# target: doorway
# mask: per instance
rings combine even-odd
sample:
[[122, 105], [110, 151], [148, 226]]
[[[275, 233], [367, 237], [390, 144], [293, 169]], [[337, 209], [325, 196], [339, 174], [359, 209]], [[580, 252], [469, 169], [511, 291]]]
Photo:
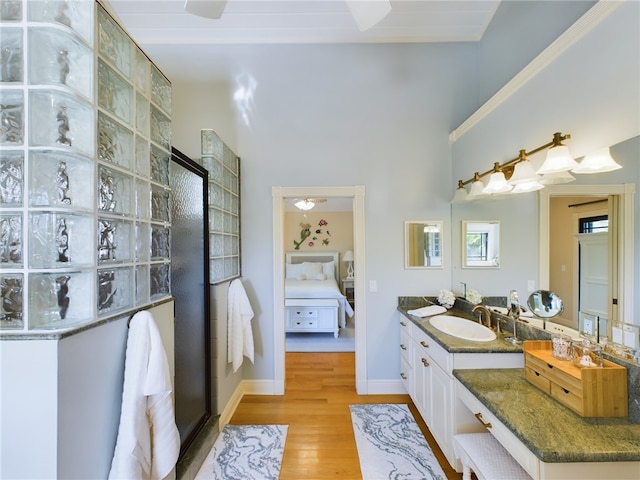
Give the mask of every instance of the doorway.
[[620, 184], [618, 185], [552, 185], [540, 191], [539, 198], [539, 280], [541, 289], [550, 289], [550, 243], [551, 237], [550, 214], [551, 198], [556, 197], [589, 197], [593, 200], [605, 198], [609, 199], [610, 236], [608, 251], [610, 255], [610, 268], [608, 303], [608, 317], [610, 322], [620, 321], [633, 323], [634, 281], [633, 275], [634, 253], [634, 216], [633, 201], [635, 184]]
[[346, 187], [272, 187], [274, 240], [273, 244], [274, 274], [273, 310], [274, 326], [274, 394], [279, 395], [284, 394], [285, 384], [285, 349], [284, 273], [285, 257], [284, 220], [286, 199], [298, 197], [337, 197], [352, 198], [353, 204], [354, 253], [355, 280], [354, 285], [355, 297], [358, 298], [357, 311], [358, 320], [355, 335], [356, 390], [359, 395], [368, 393], [366, 378], [366, 310], [365, 271], [364, 263], [365, 255], [364, 197], [365, 193], [365, 186], [349, 186]]

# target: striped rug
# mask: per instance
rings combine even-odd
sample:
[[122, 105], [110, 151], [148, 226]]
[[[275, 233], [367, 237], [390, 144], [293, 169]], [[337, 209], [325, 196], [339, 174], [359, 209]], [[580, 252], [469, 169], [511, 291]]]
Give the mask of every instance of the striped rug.
[[446, 476], [420, 430], [407, 405], [403, 404], [359, 404], [350, 406], [352, 420], [363, 480], [410, 479], [446, 480]]
[[277, 480], [279, 476], [288, 426], [284, 425], [227, 425], [223, 429], [195, 478], [199, 480]]

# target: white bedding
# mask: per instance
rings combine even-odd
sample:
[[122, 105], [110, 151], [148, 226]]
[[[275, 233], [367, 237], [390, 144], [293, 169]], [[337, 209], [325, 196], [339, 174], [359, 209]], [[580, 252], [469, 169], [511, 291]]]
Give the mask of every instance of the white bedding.
[[346, 301], [346, 297], [341, 292], [335, 279], [332, 278], [323, 280], [299, 280], [298, 279], [285, 279], [285, 298], [335, 298], [341, 300], [341, 305], [345, 309], [345, 313], [351, 318], [354, 312], [350, 304]]

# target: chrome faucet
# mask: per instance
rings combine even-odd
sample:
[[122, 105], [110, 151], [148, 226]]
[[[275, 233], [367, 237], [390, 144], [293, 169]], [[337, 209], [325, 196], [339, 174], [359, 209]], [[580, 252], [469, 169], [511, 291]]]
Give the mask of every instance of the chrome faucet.
[[[492, 322], [492, 316], [489, 308], [484, 305], [476, 305], [472, 308], [472, 312], [479, 311], [478, 316], [478, 321], [481, 325], [484, 324], [482, 320], [482, 314], [485, 313], [486, 323], [487, 328], [493, 328], [491, 324]], [[499, 320], [496, 319], [495, 324], [495, 329], [497, 333], [500, 333], [500, 329]]]

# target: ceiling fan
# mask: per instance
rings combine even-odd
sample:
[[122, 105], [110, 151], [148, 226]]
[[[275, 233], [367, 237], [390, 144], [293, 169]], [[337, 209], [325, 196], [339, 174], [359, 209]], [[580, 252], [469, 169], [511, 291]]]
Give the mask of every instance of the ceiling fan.
[[[345, 0], [346, 3], [360, 31], [365, 31], [377, 24], [381, 20], [391, 11], [391, 5], [390, 0]], [[200, 16], [215, 19], [219, 19], [222, 15], [228, 0], [185, 0], [184, 8], [189, 13]]]
[[325, 202], [328, 200], [325, 198], [305, 198], [307, 199], [302, 199], [294, 201], [294, 206], [301, 210], [309, 210], [313, 208], [316, 204]]

